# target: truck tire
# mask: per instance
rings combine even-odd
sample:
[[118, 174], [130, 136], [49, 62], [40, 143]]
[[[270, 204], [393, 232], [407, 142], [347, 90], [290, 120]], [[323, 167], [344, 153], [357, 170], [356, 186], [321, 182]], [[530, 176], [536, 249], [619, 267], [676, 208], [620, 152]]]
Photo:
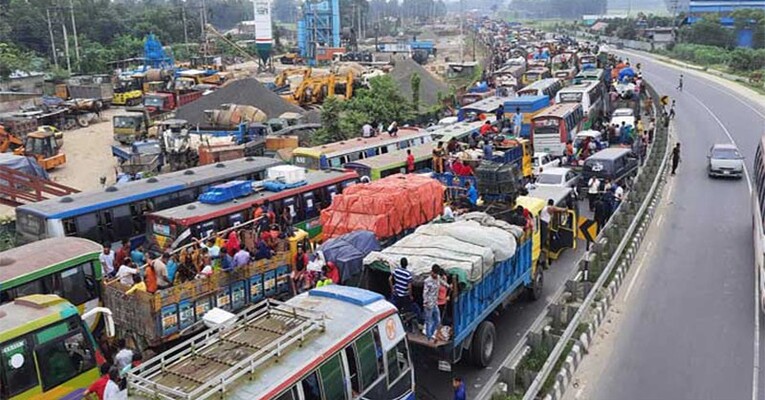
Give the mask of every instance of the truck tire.
[[537, 272], [532, 280], [531, 286], [527, 287], [528, 298], [533, 301], [533, 300], [537, 300], [541, 298], [543, 290], [544, 282], [544, 278], [542, 269], [538, 267]]
[[495, 344], [496, 333], [494, 324], [489, 321], [483, 321], [474, 332], [469, 352], [469, 357], [472, 364], [480, 368], [484, 368], [488, 367], [493, 357], [493, 355]]

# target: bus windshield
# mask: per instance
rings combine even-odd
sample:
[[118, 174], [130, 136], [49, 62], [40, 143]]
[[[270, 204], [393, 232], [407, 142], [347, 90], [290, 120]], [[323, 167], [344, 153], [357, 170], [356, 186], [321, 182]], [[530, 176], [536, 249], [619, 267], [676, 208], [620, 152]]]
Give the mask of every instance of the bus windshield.
[[559, 120], [551, 118], [546, 119], [536, 120], [534, 122], [534, 134], [559, 134]]
[[583, 97], [583, 93], [579, 92], [567, 92], [563, 93], [559, 92], [560, 99], [562, 103], [564, 103], [581, 102]]

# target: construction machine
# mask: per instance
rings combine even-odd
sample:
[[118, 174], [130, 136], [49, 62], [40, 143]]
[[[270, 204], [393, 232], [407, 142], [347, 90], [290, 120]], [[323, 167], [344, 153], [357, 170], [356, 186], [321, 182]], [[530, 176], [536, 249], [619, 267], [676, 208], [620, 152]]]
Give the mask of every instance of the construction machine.
[[37, 163], [47, 171], [55, 168], [66, 163], [66, 159], [65, 154], [61, 151], [56, 139], [54, 132], [42, 130], [28, 133], [23, 140], [16, 136], [7, 132], [2, 125], [0, 128], [0, 152], [6, 152], [10, 150], [14, 155], [23, 155], [29, 157], [33, 157]]
[[161, 144], [166, 163], [170, 165], [171, 171], [176, 171], [197, 166], [199, 162], [199, 155], [196, 149], [192, 145], [190, 137], [190, 128], [187, 120], [175, 119], [172, 119], [164, 121], [158, 125], [158, 129], [161, 134]]
[[280, 59], [280, 62], [285, 65], [298, 65], [303, 64], [304, 61], [300, 55], [300, 51], [297, 47], [289, 50], [289, 52], [284, 54]]
[[276, 87], [276, 91], [282, 88], [288, 88], [291, 86], [289, 78], [295, 76], [302, 76], [301, 82], [305, 80], [310, 78], [312, 74], [312, 68], [308, 67], [295, 67], [293, 68], [288, 68], [284, 70], [276, 76], [274, 83]]

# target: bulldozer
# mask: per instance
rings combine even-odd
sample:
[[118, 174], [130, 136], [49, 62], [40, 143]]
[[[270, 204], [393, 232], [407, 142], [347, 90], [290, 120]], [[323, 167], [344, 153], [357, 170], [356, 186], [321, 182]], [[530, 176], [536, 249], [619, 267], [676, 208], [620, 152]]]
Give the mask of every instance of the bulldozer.
[[22, 155], [34, 158], [40, 166], [46, 170], [51, 170], [66, 163], [66, 155], [61, 151], [56, 139], [54, 132], [41, 130], [29, 133], [22, 139], [6, 131], [3, 126], [0, 126], [0, 152], [12, 151], [13, 155]]

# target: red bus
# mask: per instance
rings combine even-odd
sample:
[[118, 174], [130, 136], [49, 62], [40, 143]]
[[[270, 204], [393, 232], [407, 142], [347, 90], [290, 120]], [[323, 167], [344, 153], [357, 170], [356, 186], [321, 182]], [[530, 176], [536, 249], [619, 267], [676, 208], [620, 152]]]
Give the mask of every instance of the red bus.
[[259, 190], [246, 197], [219, 204], [196, 202], [147, 214], [147, 240], [152, 250], [164, 250], [170, 247], [176, 247], [189, 241], [191, 237], [202, 238], [223, 230], [254, 219], [256, 211], [267, 199], [278, 219], [286, 207], [292, 215], [294, 226], [307, 232], [313, 238], [321, 235], [321, 227], [318, 223], [319, 212], [330, 205], [335, 195], [340, 193], [347, 187], [358, 182], [358, 174], [353, 171], [324, 170], [306, 172], [306, 184], [300, 186], [279, 191]]

